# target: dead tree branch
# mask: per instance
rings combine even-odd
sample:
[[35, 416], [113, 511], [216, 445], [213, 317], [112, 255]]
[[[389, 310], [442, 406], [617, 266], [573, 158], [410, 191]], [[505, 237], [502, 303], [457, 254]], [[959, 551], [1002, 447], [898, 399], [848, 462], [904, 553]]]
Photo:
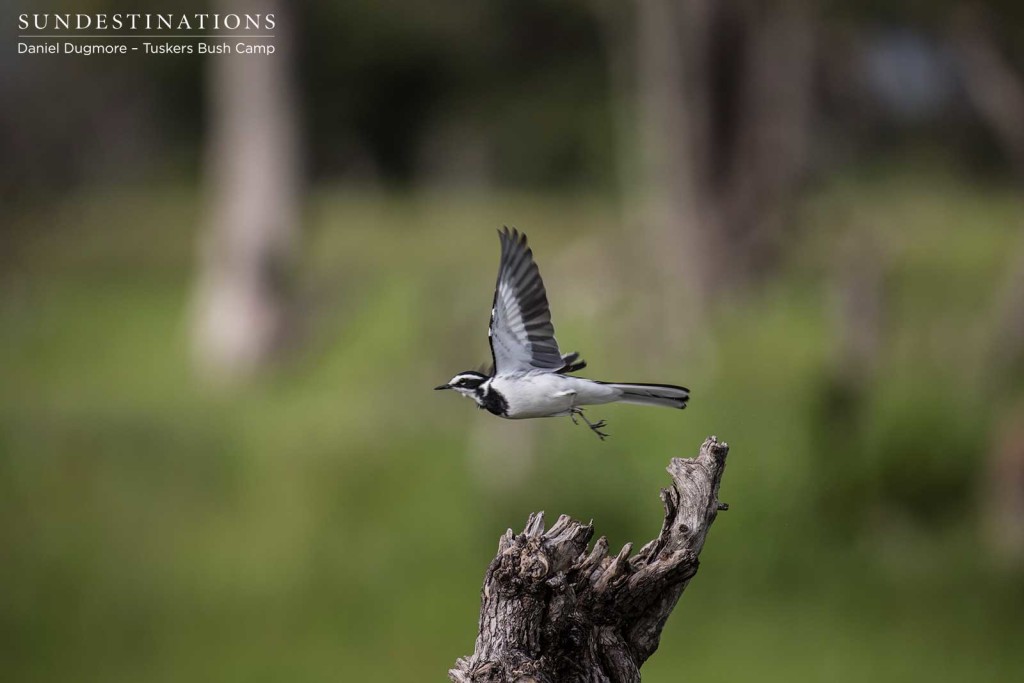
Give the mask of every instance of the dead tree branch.
[[640, 681], [640, 667], [656, 651], [665, 622], [698, 568], [698, 556], [718, 511], [727, 508], [717, 497], [729, 447], [712, 436], [705, 441], [695, 459], [673, 458], [668, 468], [674, 484], [660, 493], [666, 513], [660, 534], [633, 556], [628, 542], [616, 556], [609, 556], [607, 539], [600, 537], [588, 552], [594, 528], [563, 515], [545, 532], [543, 513], [531, 514], [521, 535], [508, 530], [499, 542], [498, 554], [487, 570], [483, 586], [478, 636], [473, 655], [458, 659], [449, 676], [454, 683], [631, 683]]

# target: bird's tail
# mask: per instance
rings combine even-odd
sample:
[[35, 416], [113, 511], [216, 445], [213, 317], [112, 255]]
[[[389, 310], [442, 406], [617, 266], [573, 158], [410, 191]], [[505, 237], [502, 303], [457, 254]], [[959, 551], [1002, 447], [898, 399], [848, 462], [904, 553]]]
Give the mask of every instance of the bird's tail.
[[620, 391], [621, 395], [617, 400], [624, 403], [659, 406], [681, 409], [685, 408], [689, 399], [689, 390], [684, 387], [672, 385], [607, 383], [612, 387]]

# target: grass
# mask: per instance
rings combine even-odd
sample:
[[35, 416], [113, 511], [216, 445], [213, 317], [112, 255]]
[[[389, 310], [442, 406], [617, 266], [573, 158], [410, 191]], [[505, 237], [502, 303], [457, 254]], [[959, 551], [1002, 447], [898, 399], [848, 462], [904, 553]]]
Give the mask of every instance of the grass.
[[[162, 189], [81, 196], [17, 215], [0, 250], [0, 659], [11, 680], [182, 681], [442, 680], [453, 659], [473, 648], [480, 581], [500, 533], [538, 509], [590, 518], [614, 545], [651, 538], [661, 521], [657, 497], [668, 456], [692, 454], [706, 434], [717, 433], [734, 447], [722, 495], [733, 507], [717, 521], [696, 578], [645, 669], [645, 680], [1014, 680], [1024, 665], [1021, 577], [995, 567], [976, 532], [977, 480], [998, 398], [978, 380], [988, 310], [1019, 232], [1020, 206], [1010, 193], [965, 185], [954, 178], [894, 174], [878, 180], [850, 179], [822, 189], [803, 206], [796, 245], [773, 281], [714, 310], [707, 333], [685, 357], [664, 359], [657, 379], [686, 383], [695, 393], [685, 414], [608, 406], [614, 438], [602, 444], [562, 419], [507, 425], [429, 387], [487, 358], [483, 329], [497, 251], [493, 228], [510, 221], [529, 232], [545, 274], [562, 345], [583, 350], [595, 375], [650, 381], [649, 352], [632, 329], [607, 330], [606, 317], [629, 309], [641, 266], [617, 225], [615, 209], [591, 197], [359, 195], [323, 187], [312, 200], [299, 290], [310, 304], [310, 336], [302, 351], [243, 391], [212, 392], [191, 374], [187, 349], [187, 318], [198, 209], [191, 192]], [[839, 432], [821, 422], [822, 387], [836, 348], [829, 291], [840, 232], [872, 229], [886, 253], [885, 344], [860, 415]]]

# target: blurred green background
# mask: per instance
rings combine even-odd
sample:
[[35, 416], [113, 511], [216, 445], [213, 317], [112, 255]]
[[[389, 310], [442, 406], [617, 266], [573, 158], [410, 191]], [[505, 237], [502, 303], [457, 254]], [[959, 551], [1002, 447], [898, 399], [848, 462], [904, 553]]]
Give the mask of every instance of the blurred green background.
[[[615, 548], [655, 536], [669, 457], [692, 456], [709, 433], [732, 445], [721, 496], [732, 508], [718, 518], [693, 581], [644, 671], [645, 680], [1013, 681], [1024, 671], [1024, 219], [1020, 188], [1024, 172], [1024, 24], [1015, 3], [807, 3], [593, 2], [285, 3], [56, 2], [17, 11], [277, 12], [279, 54], [268, 58], [18, 56], [5, 40], [0, 87], [0, 663], [6, 680], [161, 681], [444, 681], [447, 668], [474, 648], [480, 584], [500, 534], [538, 510], [592, 520]], [[581, 350], [598, 379], [684, 383], [694, 394], [685, 413], [621, 406], [593, 409], [614, 435], [604, 443], [564, 419], [505, 423], [431, 387], [488, 360], [485, 329], [498, 253], [495, 229], [507, 223], [527, 232], [542, 269], [562, 350]]]

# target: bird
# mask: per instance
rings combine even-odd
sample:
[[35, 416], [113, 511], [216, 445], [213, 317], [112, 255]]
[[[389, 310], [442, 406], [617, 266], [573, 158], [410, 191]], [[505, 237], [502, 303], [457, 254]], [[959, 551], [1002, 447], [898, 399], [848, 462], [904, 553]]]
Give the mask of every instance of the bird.
[[460, 372], [434, 390], [450, 390], [474, 400], [479, 408], [506, 419], [520, 419], [569, 416], [577, 426], [579, 417], [602, 441], [608, 437], [605, 420], [590, 421], [582, 407], [616, 402], [683, 409], [687, 406], [690, 394], [687, 388], [675, 385], [608, 382], [589, 379], [573, 375], [587, 365], [578, 352], [562, 354], [556, 340], [545, 287], [525, 234], [505, 226], [499, 233], [501, 249], [499, 267], [491, 312], [488, 337], [493, 362], [489, 371], [469, 370]]

